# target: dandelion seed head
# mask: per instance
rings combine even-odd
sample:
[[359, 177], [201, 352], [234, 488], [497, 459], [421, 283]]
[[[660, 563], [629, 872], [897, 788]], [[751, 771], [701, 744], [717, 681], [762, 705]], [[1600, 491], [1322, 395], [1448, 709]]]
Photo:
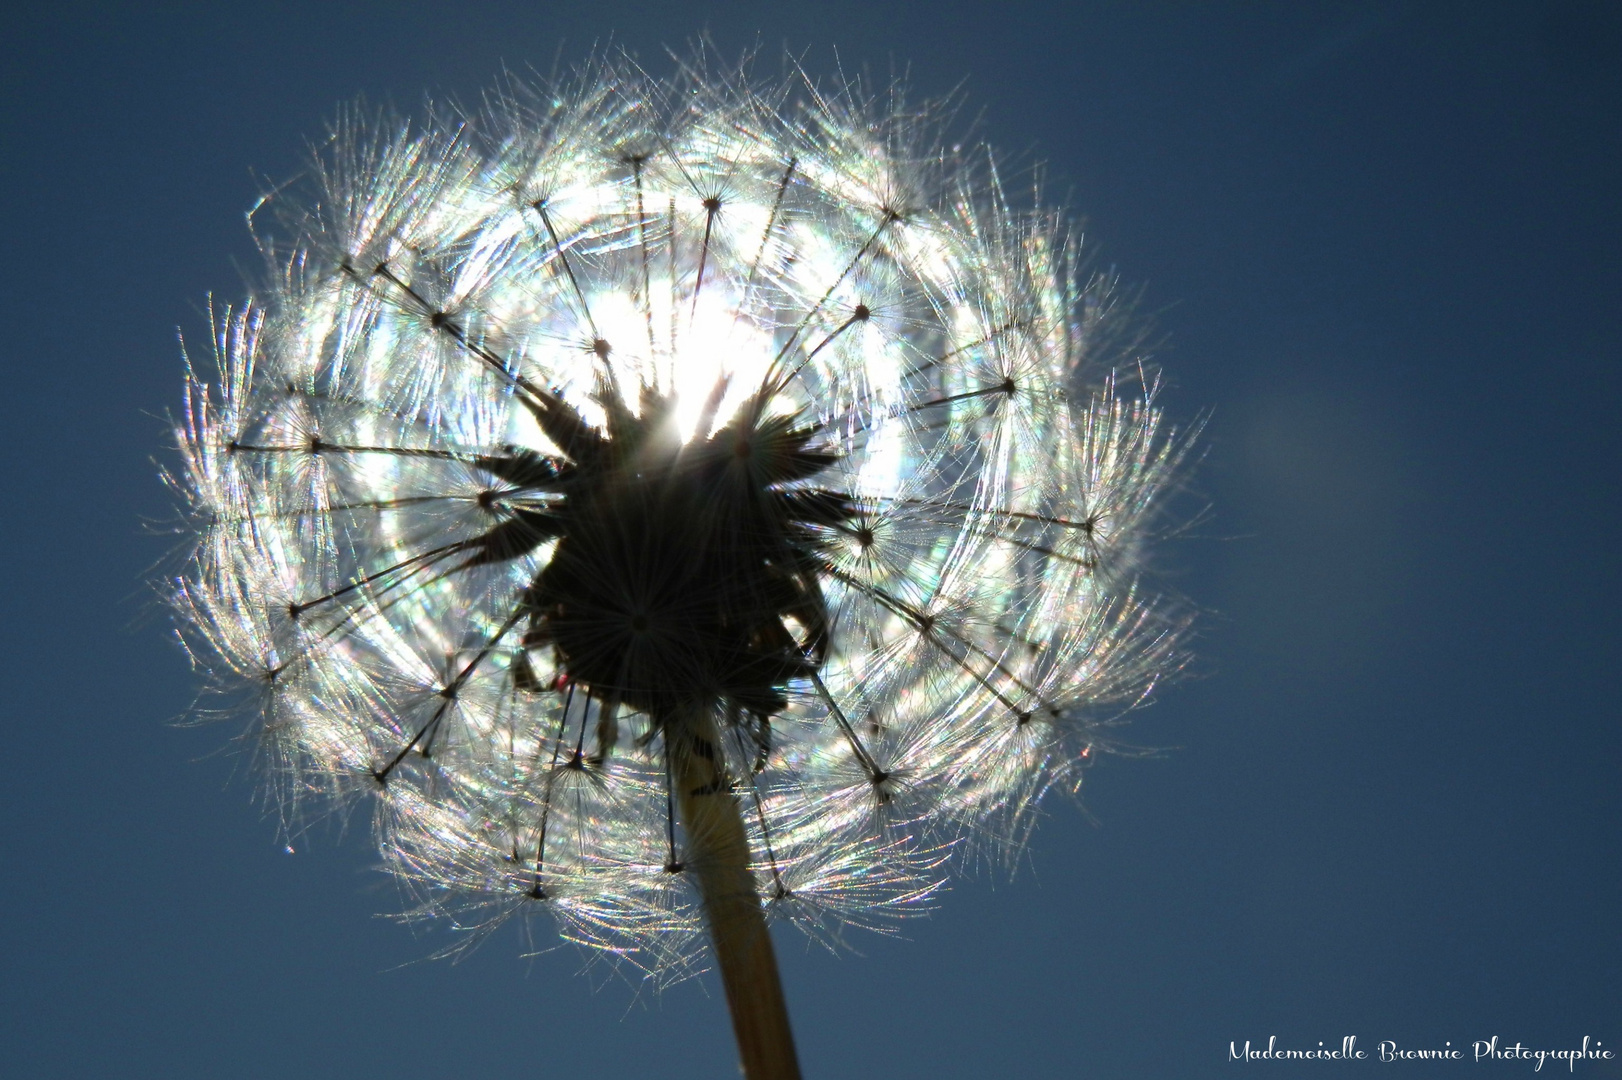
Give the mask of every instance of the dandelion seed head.
[[704, 756], [740, 806], [759, 895], [768, 911], [831, 943], [850, 924], [880, 928], [929, 901], [956, 846], [1017, 847], [1042, 797], [1110, 744], [1103, 729], [1178, 665], [1180, 619], [1138, 584], [1162, 497], [1188, 442], [1165, 427], [1149, 384], [1126, 396], [1110, 372], [1111, 279], [1082, 274], [1077, 242], [1050, 211], [1012, 209], [989, 154], [942, 143], [940, 109], [794, 78], [768, 83], [692, 59], [666, 80], [605, 58], [563, 84], [506, 83], [475, 116], [436, 111], [420, 126], [356, 108], [343, 113], [306, 175], [258, 208], [254, 225], [276, 277], [254, 300], [215, 314], [216, 379], [190, 372], [177, 437], [198, 543], [171, 593], [184, 641], [219, 684], [248, 686], [290, 793], [370, 792], [383, 860], [417, 897], [416, 911], [482, 927], [544, 909], [567, 938], [666, 978], [691, 970], [704, 942], [692, 876], [704, 851], [672, 790], [672, 747]]

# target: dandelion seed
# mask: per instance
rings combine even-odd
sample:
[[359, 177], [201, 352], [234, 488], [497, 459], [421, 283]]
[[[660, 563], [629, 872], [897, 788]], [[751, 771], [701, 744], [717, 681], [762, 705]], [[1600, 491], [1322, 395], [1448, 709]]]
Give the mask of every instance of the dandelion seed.
[[380, 851], [426, 913], [485, 928], [519, 913], [549, 912], [563, 936], [666, 979], [690, 973], [714, 949], [750, 1076], [797, 1076], [765, 920], [778, 917], [828, 941], [852, 924], [881, 928], [927, 903], [955, 846], [1017, 847], [1041, 798], [1110, 744], [1103, 727], [1176, 666], [1179, 625], [1136, 586], [1157, 499], [1185, 449], [1145, 394], [1123, 398], [1106, 365], [1110, 280], [1079, 276], [1076, 248], [1054, 215], [1011, 210], [990, 160], [943, 147], [936, 111], [799, 81], [753, 85], [743, 70], [710, 71], [699, 56], [669, 80], [652, 80], [625, 60], [598, 61], [568, 86], [506, 85], [476, 117], [436, 114], [420, 128], [357, 109], [344, 113], [301, 189], [279, 190], [254, 216], [277, 279], [258, 299], [215, 315], [216, 382], [190, 375], [179, 439], [199, 542], [172, 595], [188, 646], [204, 668], [253, 692], [288, 795], [370, 791]]

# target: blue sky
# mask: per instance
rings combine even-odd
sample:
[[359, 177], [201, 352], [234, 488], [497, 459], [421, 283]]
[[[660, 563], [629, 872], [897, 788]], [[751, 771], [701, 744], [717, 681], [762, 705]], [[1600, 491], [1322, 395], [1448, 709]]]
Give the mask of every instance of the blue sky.
[[[718, 986], [700, 979], [654, 998], [561, 950], [534, 957], [518, 933], [500, 933], [459, 965], [426, 960], [446, 939], [383, 919], [401, 900], [375, 867], [363, 813], [300, 837], [289, 855], [227, 725], [179, 727], [196, 685], [145, 583], [176, 543], [160, 529], [174, 507], [156, 479], [182, 378], [174, 330], [204, 334], [206, 297], [236, 298], [255, 257], [241, 219], [261, 181], [291, 173], [336, 106], [360, 93], [410, 112], [427, 92], [473, 98], [505, 67], [550, 69], [612, 39], [650, 65], [706, 28], [722, 54], [789, 47], [814, 71], [906, 69], [919, 96], [962, 89], [980, 132], [1020, 168], [1038, 160], [1104, 260], [1141, 287], [1170, 380], [1162, 404], [1183, 420], [1210, 414], [1195, 490], [1212, 514], [1161, 552], [1160, 579], [1203, 607], [1193, 677], [1167, 688], [1131, 729], [1158, 757], [1106, 760], [1090, 774], [1083, 809], [1055, 802], [1019, 874], [963, 878], [900, 940], [856, 936], [842, 958], [779, 943], [808, 1077], [1192, 1077], [1321, 1066], [1229, 1063], [1229, 1041], [1459, 1047], [1489, 1037], [1559, 1050], [1590, 1036], [1622, 1051], [1622, 905], [1617, 551], [1622, 267], [1622, 20], [1608, 4], [613, 3], [575, 4], [173, 6], [147, 13], [93, 4], [31, 5], [12, 12], [0, 50], [0, 353], [6, 374], [4, 655], [12, 657], [0, 837], [0, 1065], [22, 1077], [727, 1076], [734, 1054]], [[1525, 1061], [1346, 1067], [1419, 1077], [1530, 1072]], [[1617, 1059], [1576, 1071], [1622, 1076]]]

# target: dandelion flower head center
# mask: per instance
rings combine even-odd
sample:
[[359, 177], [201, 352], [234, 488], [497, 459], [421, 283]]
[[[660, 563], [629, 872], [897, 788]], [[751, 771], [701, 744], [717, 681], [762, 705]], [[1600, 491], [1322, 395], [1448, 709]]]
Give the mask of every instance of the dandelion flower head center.
[[[757, 714], [773, 714], [785, 706], [784, 685], [815, 670], [826, 652], [828, 613], [818, 579], [826, 533], [845, 528], [854, 511], [844, 497], [789, 486], [815, 477], [837, 460], [835, 454], [812, 447], [812, 430], [787, 417], [769, 415], [757, 397], [708, 437], [680, 442], [676, 413], [678, 398], [643, 386], [640, 411], [633, 414], [606, 380], [596, 396], [607, 418], [605, 431], [554, 410], [535, 409], [558, 443], [569, 447], [568, 460], [544, 480], [557, 499], [527, 513], [533, 542], [557, 538], [551, 557], [524, 594], [527, 647], [553, 646], [569, 679], [665, 723], [681, 712], [724, 700]], [[486, 464], [491, 473], [512, 480], [522, 467], [511, 457]], [[724, 377], [712, 387], [700, 417], [707, 421], [728, 387]]]

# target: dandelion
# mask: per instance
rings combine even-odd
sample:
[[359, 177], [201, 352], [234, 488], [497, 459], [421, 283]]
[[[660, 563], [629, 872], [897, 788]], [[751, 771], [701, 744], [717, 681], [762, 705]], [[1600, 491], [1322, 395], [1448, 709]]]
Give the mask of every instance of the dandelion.
[[988, 153], [944, 144], [941, 110], [792, 78], [763, 84], [695, 57], [661, 81], [622, 59], [598, 60], [568, 83], [508, 83], [476, 113], [437, 111], [420, 127], [357, 109], [344, 113], [303, 182], [275, 192], [252, 215], [274, 276], [259, 298], [215, 315], [216, 380], [188, 375], [177, 481], [197, 525], [195, 553], [170, 590], [191, 655], [224, 687], [248, 688], [257, 703], [257, 731], [289, 803], [369, 792], [379, 850], [425, 914], [484, 929], [517, 914], [547, 912], [567, 938], [665, 980], [717, 964], [749, 1077], [798, 1075], [767, 926], [782, 919], [832, 942], [850, 924], [881, 928], [926, 904], [956, 847], [1002, 852], [1019, 845], [1045, 792], [1075, 785], [1115, 719], [1178, 663], [1177, 620], [1138, 589], [1143, 543], [1187, 441], [1165, 430], [1149, 384], [1125, 396], [1111, 375], [1112, 282], [1079, 272], [1077, 245], [1052, 212], [1012, 210]]

